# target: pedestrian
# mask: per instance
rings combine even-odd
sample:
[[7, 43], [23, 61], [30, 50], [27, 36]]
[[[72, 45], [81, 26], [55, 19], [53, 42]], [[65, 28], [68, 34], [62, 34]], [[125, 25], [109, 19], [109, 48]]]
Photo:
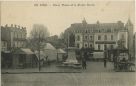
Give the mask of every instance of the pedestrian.
[[82, 61], [82, 68], [85, 69], [86, 69], [86, 60], [84, 58]]
[[47, 62], [48, 59], [48, 56], [45, 57]]
[[107, 60], [108, 59], [104, 58], [104, 65], [105, 69], [107, 65]]
[[116, 58], [118, 57], [113, 57], [113, 59], [114, 69], [116, 69]]

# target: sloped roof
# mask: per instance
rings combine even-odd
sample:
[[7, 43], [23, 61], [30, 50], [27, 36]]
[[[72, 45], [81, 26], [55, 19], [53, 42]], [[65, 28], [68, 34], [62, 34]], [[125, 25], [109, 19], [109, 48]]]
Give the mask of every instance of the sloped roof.
[[57, 53], [67, 53], [62, 49], [57, 49]]
[[[117, 28], [124, 28], [124, 25], [121, 21], [120, 25], [119, 23], [106, 23], [92, 24], [88, 24], [86, 25], [86, 29], [95, 29], [93, 28], [98, 29], [96, 28], [100, 29], [111, 28], [112, 29]], [[74, 23], [70, 25], [72, 26], [68, 29], [70, 30], [77, 29], [83, 29], [84, 27], [82, 23]], [[122, 27], [120, 27], [120, 26], [121, 26]]]
[[[45, 56], [43, 51], [40, 51], [40, 60], [43, 59], [45, 59]], [[35, 54], [38, 60], [39, 60], [39, 55], [38, 51], [35, 51]]]
[[126, 24], [126, 26], [129, 25], [127, 26], [132, 25], [133, 25], [130, 19], [129, 18]]
[[44, 49], [55, 50], [57, 49], [52, 45], [50, 43], [46, 43], [46, 47], [45, 45]]
[[22, 49], [18, 49], [14, 51], [14, 54], [33, 54], [35, 53], [30, 50], [31, 49], [25, 48], [20, 48]]

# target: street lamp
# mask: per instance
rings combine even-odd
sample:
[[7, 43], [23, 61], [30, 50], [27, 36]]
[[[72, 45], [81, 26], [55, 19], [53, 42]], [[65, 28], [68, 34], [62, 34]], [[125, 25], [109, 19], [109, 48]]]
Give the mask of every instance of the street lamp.
[[67, 38], [67, 56], [68, 58], [68, 54], [69, 42], [69, 33], [68, 31]]

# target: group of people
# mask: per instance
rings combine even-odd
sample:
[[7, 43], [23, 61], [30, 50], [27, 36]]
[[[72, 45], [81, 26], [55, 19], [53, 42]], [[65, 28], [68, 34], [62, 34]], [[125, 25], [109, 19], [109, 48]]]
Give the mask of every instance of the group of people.
[[[84, 69], [88, 68], [85, 66], [87, 66], [86, 61], [86, 59], [82, 59], [82, 68]], [[107, 60], [108, 59], [104, 58], [104, 65], [105, 69], [107, 65]]]
[[[85, 55], [83, 55], [82, 58], [82, 67], [83, 69], [87, 69], [87, 65], [85, 57]], [[106, 69], [107, 65], [107, 59], [105, 57], [103, 61], [104, 62], [104, 66]]]

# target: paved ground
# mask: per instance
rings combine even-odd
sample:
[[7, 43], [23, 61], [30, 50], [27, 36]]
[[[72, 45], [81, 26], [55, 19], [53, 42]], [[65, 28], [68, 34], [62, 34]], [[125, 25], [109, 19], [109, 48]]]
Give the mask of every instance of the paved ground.
[[[107, 66], [108, 64], [107, 68], [104, 68], [102, 62], [91, 62], [87, 63], [87, 70], [80, 70], [83, 72], [79, 73], [43, 73], [21, 74], [2, 74], [2, 86], [136, 86], [136, 79], [135, 77], [136, 73], [134, 72], [114, 72], [113, 69], [112, 63], [108, 63]], [[33, 70], [28, 70], [31, 71]], [[47, 68], [46, 69], [47, 71]]]
[[84, 72], [88, 72], [88, 73], [93, 72], [97, 73], [95, 72], [114, 72], [114, 71], [113, 68], [114, 70], [113, 63], [109, 62], [107, 62], [107, 66], [108, 67], [104, 68], [104, 63], [102, 62], [87, 62], [87, 70], [84, 70]]
[[136, 82], [135, 74], [134, 72], [128, 73], [124, 72], [124, 73], [119, 72], [113, 73], [102, 73], [98, 72], [100, 73], [56, 73], [34, 74], [3, 74], [2, 77], [2, 86], [136, 86]]
[[[40, 72], [112, 72], [110, 71], [114, 72], [113, 68], [113, 64], [110, 62], [107, 63], [107, 67], [105, 69], [103, 63], [104, 62], [87, 62], [87, 70], [78, 69], [64, 68], [57, 67], [57, 66], [53, 64], [53, 65], [45, 67], [42, 67], [41, 71]], [[7, 72], [12, 73], [16, 73], [31, 72], [39, 72], [39, 71], [38, 68], [31, 68], [27, 69], [2, 69], [2, 73]]]

